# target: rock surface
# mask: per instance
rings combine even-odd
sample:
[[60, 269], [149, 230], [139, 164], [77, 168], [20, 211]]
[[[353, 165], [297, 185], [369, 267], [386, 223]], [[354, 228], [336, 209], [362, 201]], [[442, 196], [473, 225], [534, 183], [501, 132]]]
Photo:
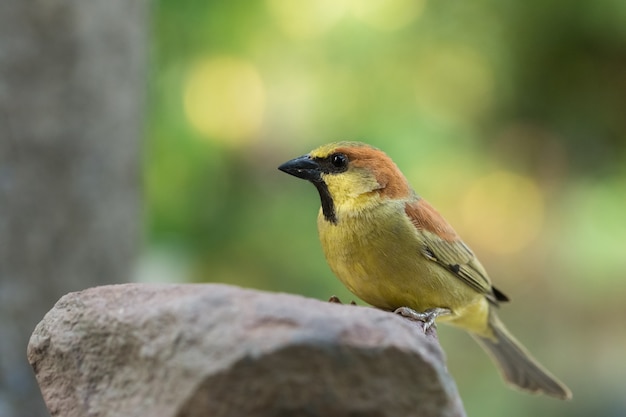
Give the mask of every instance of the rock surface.
[[333, 304], [291, 295], [245, 290], [225, 285], [207, 284], [170, 285], [125, 284], [93, 288], [64, 296], [35, 329], [28, 347], [28, 358], [34, 369], [48, 408], [53, 416], [153, 416], [157, 417], [228, 416], [421, 416], [465, 416], [454, 382], [445, 369], [443, 356], [434, 333], [425, 334], [419, 324], [373, 308]]

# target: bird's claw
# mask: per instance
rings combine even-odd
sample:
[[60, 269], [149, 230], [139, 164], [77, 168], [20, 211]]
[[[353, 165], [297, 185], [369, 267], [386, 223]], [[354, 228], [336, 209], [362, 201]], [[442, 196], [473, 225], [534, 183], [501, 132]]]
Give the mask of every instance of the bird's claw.
[[424, 323], [423, 328], [425, 333], [429, 328], [435, 326], [436, 329], [435, 321], [438, 317], [444, 315], [451, 314], [451, 310], [444, 308], [434, 308], [426, 310], [423, 312], [418, 312], [408, 307], [400, 307], [395, 310], [394, 313], [414, 321], [420, 321]]
[[[335, 297], [334, 295], [329, 298], [328, 302], [332, 303], [343, 304], [340, 299], [336, 296]], [[350, 305], [356, 305], [356, 302], [351, 300]]]

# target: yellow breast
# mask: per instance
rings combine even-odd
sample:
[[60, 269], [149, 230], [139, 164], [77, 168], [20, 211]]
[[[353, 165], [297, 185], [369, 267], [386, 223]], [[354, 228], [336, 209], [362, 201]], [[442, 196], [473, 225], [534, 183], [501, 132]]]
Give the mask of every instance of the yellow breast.
[[480, 302], [484, 298], [439, 265], [428, 259], [422, 254], [424, 242], [420, 234], [404, 213], [404, 203], [400, 201], [392, 201], [374, 205], [358, 211], [337, 209], [337, 224], [325, 220], [321, 212], [318, 218], [318, 230], [324, 252], [331, 269], [349, 290], [366, 302], [379, 308], [391, 310], [404, 306], [420, 311], [437, 307], [444, 307], [460, 313], [472, 305]]

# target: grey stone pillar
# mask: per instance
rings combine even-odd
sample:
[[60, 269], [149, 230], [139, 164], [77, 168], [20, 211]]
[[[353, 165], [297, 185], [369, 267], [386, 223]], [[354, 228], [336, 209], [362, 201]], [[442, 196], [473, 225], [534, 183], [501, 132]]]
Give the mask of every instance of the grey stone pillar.
[[69, 291], [127, 280], [138, 248], [140, 225], [140, 149], [142, 132], [147, 48], [147, 2], [143, 0], [50, 0], [46, 1], [2, 0], [0, 4], [0, 415], [4, 417], [33, 417], [47, 415], [31, 369], [26, 359], [26, 347], [30, 333], [58, 298]]

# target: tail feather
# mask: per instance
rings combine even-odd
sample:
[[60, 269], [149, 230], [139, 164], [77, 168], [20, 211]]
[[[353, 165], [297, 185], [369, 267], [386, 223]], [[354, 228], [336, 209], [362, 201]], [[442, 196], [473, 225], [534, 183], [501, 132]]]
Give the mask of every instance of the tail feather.
[[535, 393], [541, 393], [562, 399], [570, 399], [572, 395], [570, 390], [547, 370], [511, 335], [493, 312], [490, 313], [490, 326], [494, 337], [490, 338], [472, 334], [475, 339], [484, 347], [497, 364], [505, 380], [509, 383], [523, 390]]

